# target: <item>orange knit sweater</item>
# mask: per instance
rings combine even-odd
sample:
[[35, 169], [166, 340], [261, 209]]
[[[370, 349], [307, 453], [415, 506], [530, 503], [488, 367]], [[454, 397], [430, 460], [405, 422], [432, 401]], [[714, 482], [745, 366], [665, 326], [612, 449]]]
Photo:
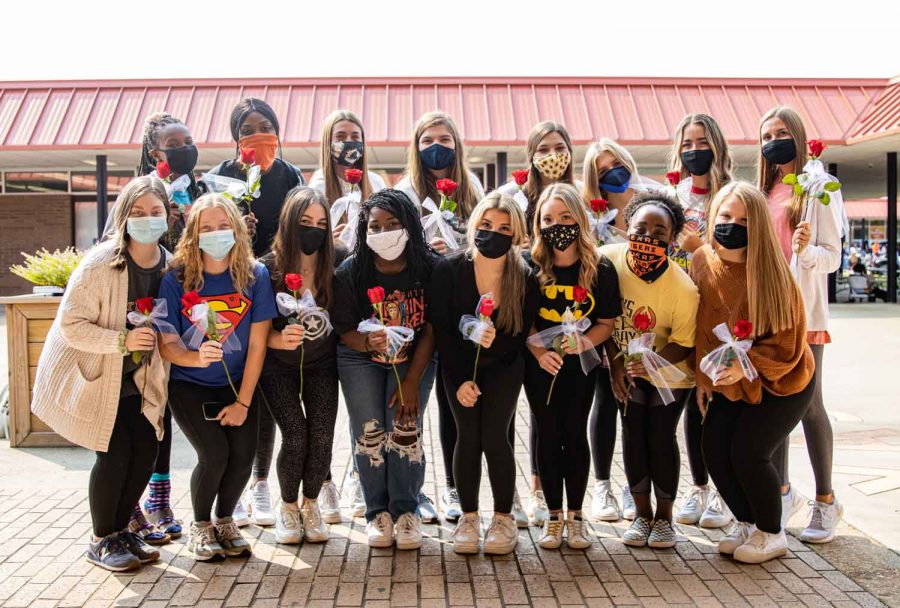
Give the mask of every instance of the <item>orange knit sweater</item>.
[[723, 343], [713, 334], [713, 328], [723, 322], [732, 328], [738, 320], [749, 319], [745, 264], [725, 262], [707, 244], [694, 252], [691, 267], [691, 275], [700, 292], [700, 302], [697, 319], [695, 363], [697, 385], [718, 392], [731, 401], [743, 401], [756, 404], [761, 402], [763, 389], [777, 397], [799, 393], [808, 385], [814, 373], [814, 359], [806, 340], [805, 311], [799, 289], [791, 293], [795, 323], [789, 330], [755, 337], [748, 356], [760, 377], [752, 383], [744, 379], [729, 386], [713, 386], [711, 380], [698, 369], [701, 358]]

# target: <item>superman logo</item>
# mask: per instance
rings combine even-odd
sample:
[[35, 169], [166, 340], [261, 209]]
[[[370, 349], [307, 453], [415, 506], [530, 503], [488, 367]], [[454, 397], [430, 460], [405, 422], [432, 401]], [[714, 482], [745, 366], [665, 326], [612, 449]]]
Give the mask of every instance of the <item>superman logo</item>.
[[[242, 293], [230, 293], [217, 295], [201, 296], [201, 299], [209, 305], [210, 309], [215, 311], [219, 316], [219, 321], [217, 325], [217, 332], [225, 338], [230, 335], [249, 311], [251, 303]], [[190, 309], [183, 307], [182, 313], [190, 323]]]
[[554, 323], [561, 323], [567, 307], [572, 309], [575, 320], [590, 315], [596, 305], [593, 295], [589, 290], [587, 298], [576, 311], [573, 291], [575, 286], [551, 284], [543, 287], [544, 297], [542, 304], [549, 304], [549, 306], [541, 306], [539, 310], [539, 317]]

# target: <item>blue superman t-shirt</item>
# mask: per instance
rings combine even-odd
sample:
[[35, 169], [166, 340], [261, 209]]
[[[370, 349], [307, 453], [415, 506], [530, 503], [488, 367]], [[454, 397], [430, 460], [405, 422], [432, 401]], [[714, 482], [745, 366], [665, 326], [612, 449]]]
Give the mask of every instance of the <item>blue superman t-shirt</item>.
[[[217, 329], [227, 337], [233, 333], [240, 345], [240, 351], [225, 353], [224, 360], [232, 379], [237, 384], [242, 377], [249, 343], [251, 324], [272, 319], [276, 316], [276, 306], [267, 268], [257, 261], [253, 270], [255, 279], [245, 292], [239, 292], [235, 289], [229, 271], [216, 275], [203, 273], [203, 287], [199, 292], [201, 299], [217, 312], [224, 321]], [[171, 271], [164, 276], [160, 287], [159, 296], [167, 301], [167, 321], [173, 325], [182, 337], [191, 327], [190, 315], [180, 301], [185, 292], [177, 279], [177, 271]], [[170, 378], [210, 387], [227, 386], [228, 380], [223, 366], [217, 362], [206, 368], [183, 367], [176, 365], [171, 366]]]

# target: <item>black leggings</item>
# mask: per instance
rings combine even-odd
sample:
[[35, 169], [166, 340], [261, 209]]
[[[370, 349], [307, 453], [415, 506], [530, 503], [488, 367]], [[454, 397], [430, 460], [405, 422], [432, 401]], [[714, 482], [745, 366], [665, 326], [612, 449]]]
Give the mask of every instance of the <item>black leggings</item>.
[[635, 378], [635, 390], [650, 400], [629, 401], [622, 417], [623, 430], [622, 437], [625, 471], [631, 493], [649, 495], [652, 488], [657, 499], [674, 500], [678, 487], [680, 464], [680, 455], [676, 437], [676, 429], [687, 398], [692, 391], [674, 389], [675, 402], [667, 405], [645, 405], [644, 403], [654, 403], [656, 388], [644, 379]]
[[781, 509], [780, 476], [772, 460], [773, 453], [802, 418], [809, 405], [815, 382], [811, 382], [801, 393], [784, 397], [777, 397], [764, 391], [760, 405], [731, 401], [716, 392], [704, 422], [702, 446], [711, 476], [719, 492], [738, 521], [752, 523], [765, 532], [776, 533], [781, 530]]
[[564, 488], [569, 511], [581, 510], [590, 470], [590, 451], [587, 435], [588, 420], [595, 390], [597, 368], [584, 376], [578, 356], [566, 356], [553, 387], [551, 402], [547, 404], [548, 391], [553, 377], [541, 368], [533, 357], [529, 357], [526, 366], [525, 390], [533, 416], [533, 426], [537, 434], [537, 468], [549, 510], [554, 511], [562, 509]]
[[684, 427], [685, 443], [687, 450], [688, 460], [694, 486], [706, 486], [709, 481], [709, 474], [703, 457], [702, 446], [703, 417], [696, 402], [695, 392], [692, 388], [687, 399]]
[[120, 399], [116, 418], [107, 451], [96, 453], [96, 459], [89, 477], [89, 500], [94, 536], [104, 537], [127, 528], [130, 516], [150, 479], [157, 454], [158, 443], [154, 428], [141, 411], [141, 396], [131, 396]]
[[524, 357], [520, 356], [510, 366], [496, 365], [480, 373], [477, 383], [481, 393], [474, 407], [462, 407], [456, 399], [456, 386], [447, 378], [443, 379], [446, 393], [458, 431], [453, 467], [462, 510], [466, 513], [478, 511], [482, 453], [486, 459], [494, 502], [494, 511], [498, 513], [511, 513], [516, 477], [516, 465], [513, 446], [508, 432], [515, 415], [518, 396], [522, 387], [524, 368]]
[[304, 498], [315, 500], [329, 472], [338, 405], [338, 377], [335, 361], [329, 366], [304, 370], [303, 407], [299, 401], [300, 382], [299, 371], [291, 373], [265, 374], [260, 378], [259, 384], [275, 420], [281, 431], [282, 441], [276, 464], [282, 500], [289, 503], [297, 502], [301, 482]]
[[193, 471], [190, 483], [194, 520], [200, 522], [210, 521], [213, 503], [216, 502], [216, 518], [230, 517], [250, 476], [257, 442], [258, 420], [261, 404], [260, 399], [255, 397], [252, 401], [245, 421], [240, 427], [221, 426], [219, 422], [204, 419], [203, 402], [234, 402], [234, 394], [229, 386], [219, 387], [206, 387], [183, 381], [173, 381], [169, 382], [169, 398], [175, 419], [196, 452], [199, 460]]
[[597, 373], [597, 381], [593, 407], [590, 414], [589, 427], [591, 442], [591, 449], [595, 479], [605, 481], [611, 479], [611, 466], [615, 449], [618, 411], [618, 404], [612, 391], [610, 376], [608, 368], [600, 367]]
[[264, 395], [260, 398], [258, 441], [252, 469], [253, 477], [257, 479], [266, 479], [268, 478], [274, 453], [276, 432], [275, 431], [276, 424], [270, 407]]
[[167, 476], [170, 472], [170, 465], [172, 441], [172, 419], [171, 408], [167, 407], [164, 414], [164, 435], [158, 446], [158, 451], [154, 468], [153, 473]]

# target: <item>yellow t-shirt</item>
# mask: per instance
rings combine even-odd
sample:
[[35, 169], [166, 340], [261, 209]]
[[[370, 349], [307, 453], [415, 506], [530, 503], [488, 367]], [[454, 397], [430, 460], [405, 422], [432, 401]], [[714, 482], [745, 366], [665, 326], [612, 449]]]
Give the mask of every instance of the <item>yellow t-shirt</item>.
[[[613, 337], [622, 351], [638, 333], [633, 326], [634, 314], [645, 313], [650, 317], [650, 331], [656, 334], [656, 351], [671, 342], [690, 348], [695, 346], [696, 317], [699, 303], [699, 292], [690, 277], [678, 266], [670, 261], [667, 270], [654, 283], [648, 283], [637, 277], [627, 266], [628, 242], [603, 246], [599, 251], [609, 258], [617, 271], [623, 312], [616, 320]], [[670, 384], [670, 388], [690, 388], [695, 385], [693, 374], [684, 360], [676, 365], [686, 375], [686, 379]]]

